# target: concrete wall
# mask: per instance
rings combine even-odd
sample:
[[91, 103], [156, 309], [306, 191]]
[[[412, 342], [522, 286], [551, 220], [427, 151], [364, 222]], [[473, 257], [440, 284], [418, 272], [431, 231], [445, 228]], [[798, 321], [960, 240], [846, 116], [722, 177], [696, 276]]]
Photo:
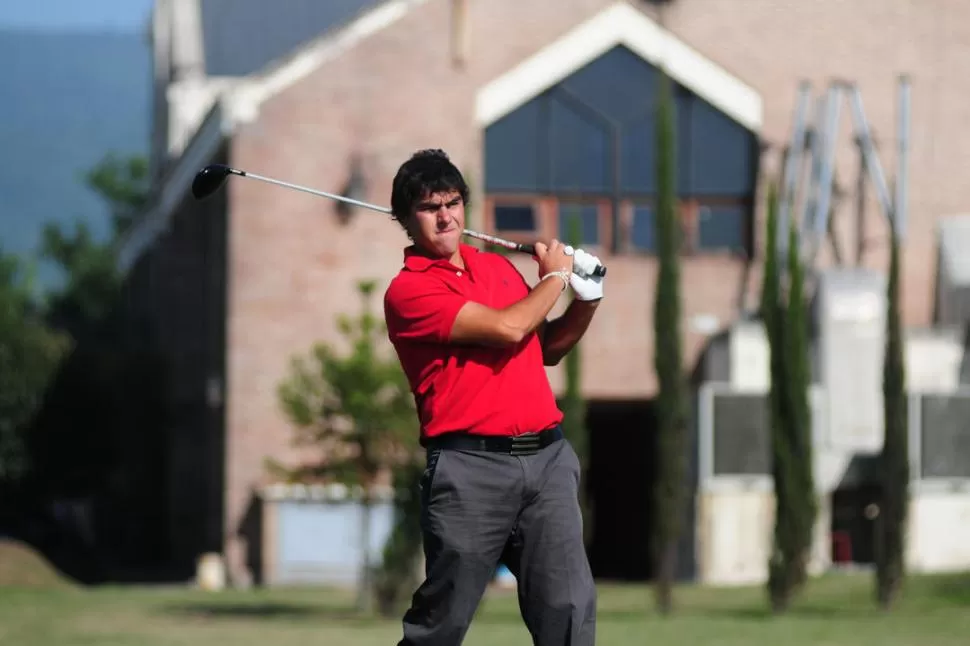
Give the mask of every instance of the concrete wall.
[[[759, 584], [767, 580], [769, 559], [772, 544], [775, 513], [774, 494], [766, 487], [742, 488], [728, 485], [698, 492], [697, 519], [698, 528], [696, 549], [697, 559], [697, 582], [709, 585], [744, 585]], [[822, 573], [831, 563], [829, 535], [830, 519], [828, 506], [823, 498], [817, 519], [813, 553], [809, 568], [812, 574]]]
[[910, 571], [924, 573], [963, 571], [970, 569], [970, 483], [965, 482], [951, 489], [930, 487], [925, 485], [915, 487], [910, 505], [909, 516], [907, 560]]
[[[698, 582], [710, 585], [740, 585], [761, 584], [766, 581], [774, 518], [774, 495], [765, 489], [723, 489], [699, 493], [697, 554], [698, 562]], [[949, 490], [917, 485], [913, 487], [909, 516], [906, 561], [907, 570], [914, 573], [960, 572], [970, 569], [970, 482]], [[817, 524], [813, 558], [810, 567], [812, 574], [821, 574], [832, 563], [830, 543], [830, 517], [827, 501], [823, 499]]]

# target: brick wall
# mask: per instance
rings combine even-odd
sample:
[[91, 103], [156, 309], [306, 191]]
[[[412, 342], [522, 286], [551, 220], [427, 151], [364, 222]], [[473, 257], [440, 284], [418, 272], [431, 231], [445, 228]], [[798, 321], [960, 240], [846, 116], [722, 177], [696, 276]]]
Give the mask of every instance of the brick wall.
[[[970, 186], [959, 181], [963, 149], [959, 127], [970, 118], [970, 98], [953, 82], [970, 61], [970, 7], [956, 0], [934, 3], [931, 11], [915, 0], [679, 0], [670, 4], [663, 21], [678, 37], [761, 92], [764, 103], [765, 170], [773, 170], [789, 133], [798, 81], [809, 78], [818, 85], [835, 76], [859, 82], [888, 178], [894, 173], [896, 76], [907, 71], [913, 80], [910, 227], [905, 256], [905, 324], [924, 325], [931, 319], [935, 219], [958, 211], [970, 201]], [[475, 90], [610, 4], [605, 0], [495, 0], [468, 4], [471, 27], [470, 60], [463, 70], [452, 66], [449, 54], [449, 2], [433, 0], [266, 103], [257, 120], [242, 128], [234, 140], [230, 164], [333, 192], [344, 184], [352, 154], [362, 154], [368, 185], [366, 200], [388, 205], [391, 177], [400, 163], [417, 148], [440, 147], [448, 150], [476, 187], [481, 187], [481, 134], [473, 124]], [[405, 236], [381, 214], [362, 210], [346, 227], [336, 221], [333, 202], [256, 182], [240, 181], [228, 185], [231, 214], [229, 241], [227, 344], [228, 395], [225, 523], [231, 568], [240, 573], [245, 544], [234, 537], [254, 488], [265, 479], [263, 457], [298, 458], [274, 394], [290, 358], [319, 340], [336, 340], [334, 316], [357, 306], [354, 287], [358, 279], [376, 278], [383, 287], [399, 267]], [[639, 398], [653, 394], [651, 312], [656, 265], [649, 259], [608, 258], [607, 296], [585, 341], [584, 387], [590, 397]], [[693, 316], [710, 313], [726, 323], [736, 316], [741, 285], [747, 275], [747, 304], [756, 303], [760, 274], [756, 264], [748, 274], [739, 260], [712, 256], [686, 259], [683, 269], [686, 350], [691, 363], [706, 340], [687, 325]], [[866, 266], [886, 266], [886, 227], [869, 188]], [[848, 110], [843, 110], [843, 130], [836, 175], [851, 190], [858, 163], [850, 142]], [[848, 203], [838, 215], [840, 237], [853, 249], [854, 212]], [[515, 260], [530, 281], [535, 277], [530, 259]], [[562, 383], [558, 368], [549, 373], [557, 390]], [[831, 254], [823, 249], [822, 260], [831, 263]]]

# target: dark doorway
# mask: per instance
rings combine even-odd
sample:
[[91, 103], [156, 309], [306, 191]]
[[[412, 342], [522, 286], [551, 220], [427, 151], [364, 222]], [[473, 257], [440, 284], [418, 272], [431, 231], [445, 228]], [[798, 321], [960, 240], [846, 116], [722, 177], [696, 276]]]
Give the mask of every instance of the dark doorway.
[[831, 541], [833, 563], [837, 566], [862, 565], [871, 565], [875, 562], [874, 546], [876, 517], [874, 513], [878, 508], [880, 493], [879, 486], [871, 484], [862, 484], [838, 489], [832, 494], [831, 507]]
[[593, 528], [589, 550], [592, 570], [597, 579], [634, 581], [650, 579], [652, 572], [650, 557], [650, 522], [653, 505], [651, 494], [654, 488], [655, 418], [653, 399], [630, 401], [592, 401], [588, 403], [587, 425], [589, 432], [589, 468], [587, 476], [587, 490], [593, 506]]

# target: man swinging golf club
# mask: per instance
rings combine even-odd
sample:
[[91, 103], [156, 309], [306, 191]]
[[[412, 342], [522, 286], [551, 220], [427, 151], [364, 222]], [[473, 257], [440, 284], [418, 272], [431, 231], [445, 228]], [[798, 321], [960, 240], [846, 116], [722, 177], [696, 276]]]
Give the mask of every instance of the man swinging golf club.
[[[603, 295], [603, 278], [583, 269], [600, 264], [597, 258], [554, 241], [534, 245], [539, 281], [532, 289], [511, 262], [500, 254], [482, 252], [460, 241], [470, 192], [459, 170], [442, 150], [421, 150], [402, 165], [392, 183], [391, 211], [413, 243], [404, 250], [404, 265], [386, 290], [384, 305], [388, 331], [415, 398], [427, 463], [421, 482], [423, 538], [427, 573], [404, 617], [402, 646], [459, 646], [499, 561], [516, 575], [521, 614], [536, 646], [593, 646], [595, 629], [596, 591], [584, 547], [579, 495], [580, 461], [560, 429], [561, 416], [543, 366], [557, 364], [584, 334]], [[564, 291], [571, 286], [575, 298], [561, 317], [547, 322], [547, 317]]]

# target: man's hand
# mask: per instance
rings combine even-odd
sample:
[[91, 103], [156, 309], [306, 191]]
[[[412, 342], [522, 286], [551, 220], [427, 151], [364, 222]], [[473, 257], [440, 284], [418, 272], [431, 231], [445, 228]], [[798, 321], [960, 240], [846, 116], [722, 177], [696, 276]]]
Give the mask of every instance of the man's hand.
[[598, 258], [580, 249], [568, 249], [567, 253], [571, 254], [574, 260], [573, 271], [570, 275], [569, 282], [573, 290], [575, 297], [562, 316], [545, 324], [541, 334], [543, 361], [546, 366], [557, 365], [561, 360], [577, 343], [586, 331], [603, 295], [603, 285], [604, 277], [592, 275], [593, 269], [601, 263]]
[[603, 286], [604, 276], [591, 275], [591, 268], [601, 264], [598, 258], [580, 249], [574, 249], [575, 262], [574, 267], [575, 272], [570, 277], [570, 284], [577, 299], [581, 301], [594, 301], [603, 298]]
[[567, 247], [558, 240], [554, 239], [547, 245], [538, 241], [535, 245], [535, 256], [537, 260], [539, 277], [556, 272], [567, 272], [571, 274], [573, 270], [574, 262], [572, 255], [567, 253]]

